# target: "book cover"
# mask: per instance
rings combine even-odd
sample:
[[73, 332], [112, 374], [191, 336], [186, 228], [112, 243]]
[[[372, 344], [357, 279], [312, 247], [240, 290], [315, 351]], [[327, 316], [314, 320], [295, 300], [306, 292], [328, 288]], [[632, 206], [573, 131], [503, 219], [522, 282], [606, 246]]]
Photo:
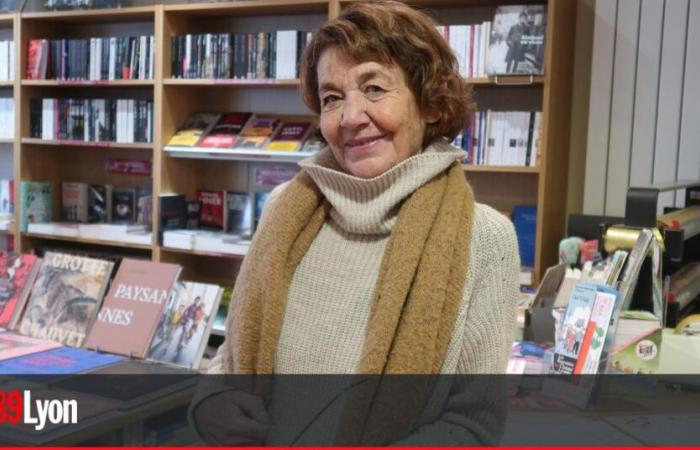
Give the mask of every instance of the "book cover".
[[162, 194], [158, 197], [159, 205], [159, 233], [158, 235], [159, 245], [163, 245], [163, 232], [165, 231], [182, 229], [186, 228], [187, 220], [187, 204], [184, 195], [172, 193]]
[[230, 191], [226, 193], [226, 232], [244, 236], [248, 236], [252, 233], [254, 217], [254, 201], [252, 195], [246, 192], [236, 192]]
[[45, 351], [51, 349], [61, 347], [61, 345], [52, 341], [42, 340], [24, 336], [11, 332], [2, 332], [0, 335], [0, 361], [3, 361], [23, 356]]
[[37, 270], [40, 264], [40, 260], [34, 255], [26, 255], [9, 252], [2, 252], [0, 255], [0, 328], [12, 328], [16, 327], [17, 317], [21, 314], [36, 276]]
[[136, 190], [133, 188], [115, 188], [112, 192], [112, 223], [131, 223], [135, 222], [136, 216]]
[[192, 201], [186, 201], [187, 218], [186, 223], [186, 228], [192, 230], [199, 229], [200, 225], [201, 202], [197, 200]]
[[86, 183], [72, 182], [62, 182], [62, 220], [68, 222], [77, 222], [84, 223], [88, 222], [88, 186]]
[[206, 135], [215, 124], [221, 115], [217, 113], [196, 113], [188, 118], [185, 123], [169, 141], [167, 145], [178, 146], [196, 146], [200, 140], [202, 136]]
[[574, 368], [574, 373], [579, 374], [595, 374], [600, 372], [604, 367], [608, 349], [605, 344], [615, 306], [618, 296], [618, 292], [602, 286], [598, 286], [595, 301], [581, 346], [581, 350]]
[[314, 153], [320, 151], [324, 144], [320, 130], [317, 124], [309, 134], [304, 142], [300, 151], [306, 153]]
[[197, 190], [197, 200], [201, 203], [199, 225], [204, 228], [223, 230], [225, 217], [224, 212], [225, 191]]
[[112, 186], [108, 185], [88, 185], [88, 194], [87, 207], [88, 211], [87, 218], [87, 223], [102, 223], [109, 222], [111, 217], [111, 204]]
[[239, 148], [264, 149], [271, 138], [279, 126], [281, 121], [274, 117], [256, 116], [250, 119], [239, 135], [235, 142], [234, 147]]
[[29, 223], [40, 223], [51, 222], [52, 212], [52, 186], [51, 182], [31, 181], [22, 181], [20, 184], [20, 213], [20, 232], [26, 232]]
[[182, 267], [176, 265], [124, 258], [120, 265], [85, 344], [86, 348], [140, 358], [145, 357], [173, 285], [179, 276]]
[[487, 65], [487, 73], [491, 75], [500, 74], [542, 74], [544, 69], [544, 56], [547, 21], [545, 5], [509, 5], [497, 7], [492, 25], [492, 30], [489, 42]]
[[300, 150], [304, 141], [307, 137], [312, 129], [312, 122], [284, 122], [269, 143], [266, 149], [270, 151], [284, 151], [295, 152]]
[[252, 113], [228, 113], [222, 115], [216, 124], [200, 142], [199, 146], [204, 147], [227, 148], [233, 147], [236, 138], [244, 127], [252, 115]]
[[45, 255], [19, 327], [20, 333], [28, 336], [56, 341], [66, 346], [81, 347], [99, 308], [114, 265], [109, 261], [48, 251]]
[[139, 224], [150, 225], [152, 222], [152, 190], [150, 186], [145, 186], [143, 187], [138, 187], [136, 191], [136, 223]]
[[560, 324], [555, 337], [555, 349], [553, 367], [555, 372], [563, 374], [573, 374], [575, 365], [579, 356], [584, 337], [594, 305], [597, 293], [595, 284], [579, 283], [574, 287], [564, 316]]
[[153, 342], [148, 357], [153, 360], [161, 362], [174, 364], [192, 369], [198, 368], [218, 309], [222, 291], [220, 286], [209, 284], [186, 282], [177, 282]]
[[61, 347], [0, 362], [0, 373], [8, 375], [66, 375], [87, 372], [123, 361], [122, 357], [115, 355], [104, 354], [76, 348]]

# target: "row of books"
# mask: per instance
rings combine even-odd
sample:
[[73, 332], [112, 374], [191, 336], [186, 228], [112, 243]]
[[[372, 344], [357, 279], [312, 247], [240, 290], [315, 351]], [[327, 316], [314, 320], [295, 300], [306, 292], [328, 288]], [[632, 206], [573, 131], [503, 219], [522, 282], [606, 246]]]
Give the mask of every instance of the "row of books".
[[62, 182], [62, 210], [61, 219], [66, 222], [132, 224], [150, 225], [152, 221], [152, 190], [150, 186], [145, 186], [133, 188], [117, 188], [111, 185], [97, 185], [80, 182]]
[[487, 51], [489, 44], [489, 39], [492, 22], [488, 21], [482, 22], [484, 23], [471, 25], [441, 25], [436, 27], [438, 32], [442, 35], [449, 44], [458, 61], [460, 75], [467, 77], [482, 77], [486, 76]]
[[478, 111], [473, 122], [453, 141], [453, 145], [460, 147], [467, 151], [466, 164], [483, 165], [536, 167], [541, 144], [541, 111]]
[[116, 271], [114, 262], [56, 252], [47, 252], [42, 256], [0, 253], [0, 275], [4, 285], [13, 286], [7, 299], [0, 306], [0, 326], [20, 334], [0, 334], [0, 339], [14, 342], [0, 350], [0, 373], [11, 373], [16, 361], [7, 366], [8, 360], [59, 347], [83, 348], [139, 359], [146, 359], [173, 364], [191, 369], [198, 367], [224, 290], [218, 285], [180, 281], [181, 266], [174, 264], [166, 264], [127, 258], [122, 259]]
[[191, 34], [172, 37], [171, 70], [173, 78], [291, 79], [298, 78], [298, 66], [302, 51], [311, 37], [311, 33], [294, 30], [283, 30], [281, 31], [251, 33]]
[[31, 137], [47, 140], [70, 140], [90, 142], [149, 143], [153, 141], [153, 100], [119, 99], [88, 99], [44, 98], [30, 100], [30, 123]]
[[293, 120], [287, 121], [275, 116], [263, 115], [254, 115], [246, 111], [245, 113], [198, 113], [191, 115], [170, 140], [167, 146], [250, 149], [275, 151], [298, 152], [314, 152], [320, 149], [321, 143], [312, 121]]
[[199, 229], [222, 232], [244, 239], [250, 238], [257, 224], [268, 196], [268, 192], [251, 192], [221, 191], [198, 189], [196, 199], [188, 201], [184, 195], [175, 193], [167, 193], [159, 196], [160, 218], [161, 232], [184, 229], [193, 230]]
[[38, 39], [30, 40], [28, 46], [27, 79], [84, 80], [154, 79], [155, 45], [154, 36], [96, 37], [85, 39]]
[[13, 139], [15, 126], [14, 99], [12, 98], [2, 97], [0, 100], [0, 139]]
[[0, 41], [0, 81], [13, 81], [15, 77], [14, 73], [15, 71], [14, 57], [15, 53], [14, 46], [14, 41], [10, 40]]

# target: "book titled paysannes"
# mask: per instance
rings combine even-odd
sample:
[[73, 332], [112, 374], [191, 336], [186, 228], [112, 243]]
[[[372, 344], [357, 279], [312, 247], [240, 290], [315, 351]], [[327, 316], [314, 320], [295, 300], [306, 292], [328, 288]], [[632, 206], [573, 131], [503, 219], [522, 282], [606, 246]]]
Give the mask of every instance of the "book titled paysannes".
[[281, 122], [278, 118], [266, 116], [256, 116], [250, 119], [239, 135], [234, 144], [234, 147], [239, 148], [257, 149], [261, 150], [265, 148], [272, 137], [280, 125]]
[[144, 357], [152, 341], [158, 322], [167, 303], [170, 292], [180, 273], [181, 267], [176, 265], [124, 258], [121, 263], [85, 344], [86, 348], [140, 358]]
[[284, 122], [267, 146], [266, 150], [273, 151], [287, 151], [291, 152], [300, 151], [303, 143], [309, 134], [312, 128], [312, 123], [308, 122]]
[[214, 127], [210, 130], [206, 136], [202, 138], [198, 145], [201, 147], [228, 148], [232, 147], [237, 137], [252, 115], [252, 113], [228, 113], [222, 115]]
[[46, 252], [44, 259], [19, 327], [19, 333], [33, 337], [52, 340], [71, 347], [81, 347], [88, 331], [98, 311], [114, 265], [113, 262], [97, 259], [54, 252]]
[[208, 133], [215, 124], [221, 115], [217, 113], [196, 113], [189, 117], [183, 125], [171, 139], [168, 143], [169, 146], [196, 146], [202, 137]]

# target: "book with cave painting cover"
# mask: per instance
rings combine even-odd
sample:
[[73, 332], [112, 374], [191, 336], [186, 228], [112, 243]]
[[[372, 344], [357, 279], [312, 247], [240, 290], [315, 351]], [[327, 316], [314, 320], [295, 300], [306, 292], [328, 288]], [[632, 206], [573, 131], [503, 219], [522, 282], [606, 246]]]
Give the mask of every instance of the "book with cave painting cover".
[[159, 321], [173, 286], [180, 274], [181, 266], [174, 264], [168, 264], [125, 258], [120, 265], [85, 344], [85, 348], [139, 358], [143, 358], [149, 348]]
[[45, 255], [19, 327], [19, 333], [32, 337], [52, 340], [69, 347], [81, 347], [100, 307], [114, 264], [109, 261], [48, 251]]
[[2, 252], [0, 255], [0, 327], [10, 329], [14, 329], [21, 314], [36, 276], [41, 260], [34, 255], [27, 255], [10, 252]]

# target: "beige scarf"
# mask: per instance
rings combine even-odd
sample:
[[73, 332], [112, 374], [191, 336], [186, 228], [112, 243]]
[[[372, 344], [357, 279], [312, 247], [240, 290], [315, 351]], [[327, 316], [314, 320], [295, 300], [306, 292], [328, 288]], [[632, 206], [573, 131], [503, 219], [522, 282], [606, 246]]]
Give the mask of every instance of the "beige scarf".
[[[402, 204], [381, 264], [363, 350], [357, 370], [358, 374], [439, 374], [452, 333], [462, 294], [468, 262], [474, 199], [460, 164], [454, 162], [450, 167], [417, 190]], [[275, 355], [285, 311], [288, 291], [295, 270], [326, 219], [331, 206], [308, 175], [302, 170], [278, 196], [274, 208], [266, 212], [267, 218], [258, 229], [239, 275], [245, 281], [235, 290], [227, 323], [227, 346], [223, 352], [226, 372], [240, 374], [273, 374]]]

